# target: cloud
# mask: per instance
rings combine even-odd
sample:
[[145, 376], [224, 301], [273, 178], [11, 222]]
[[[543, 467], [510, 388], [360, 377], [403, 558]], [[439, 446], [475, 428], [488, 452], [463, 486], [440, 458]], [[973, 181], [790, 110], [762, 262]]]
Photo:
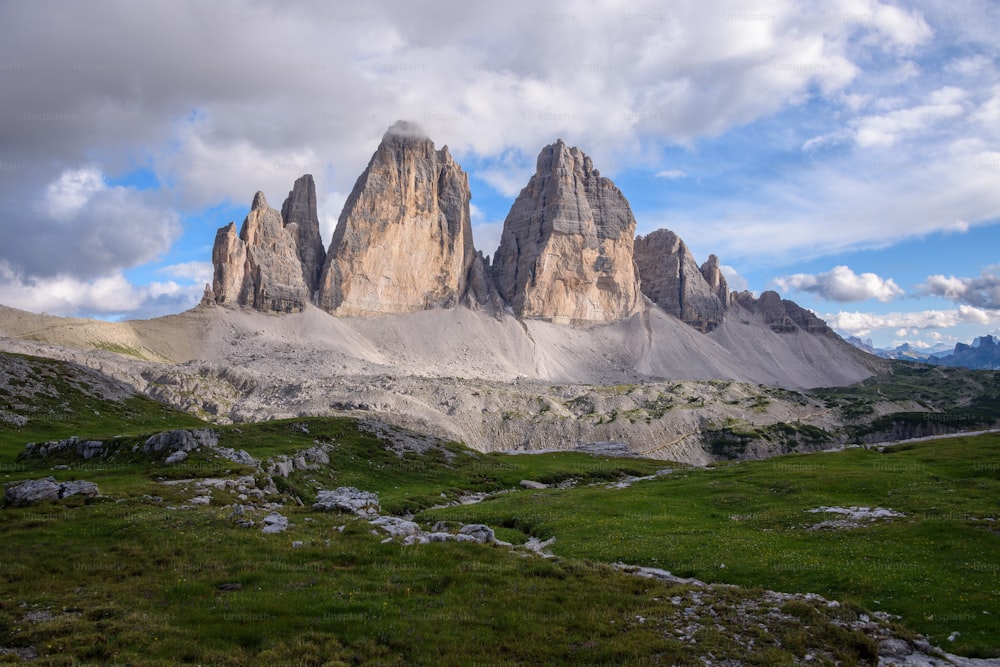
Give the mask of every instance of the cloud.
[[499, 247], [500, 243], [503, 226], [503, 221], [498, 221], [494, 222], [483, 222], [472, 225], [475, 249], [482, 251], [485, 256], [492, 256]]
[[95, 194], [106, 189], [102, 174], [99, 169], [91, 166], [78, 169], [66, 170], [54, 181], [47, 186], [45, 198], [42, 203], [42, 208], [52, 219], [63, 222], [72, 219]]
[[792, 290], [813, 293], [826, 300], [840, 302], [853, 302], [874, 299], [883, 302], [888, 302], [905, 293], [891, 278], [885, 279], [873, 273], [864, 273], [859, 275], [846, 266], [837, 266], [828, 272], [812, 275], [802, 273], [775, 279], [775, 283], [783, 290]]
[[196, 261], [188, 262], [168, 265], [157, 269], [157, 274], [189, 281], [201, 285], [212, 282], [214, 270], [212, 262]]
[[688, 175], [684, 171], [676, 169], [669, 170], [661, 171], [655, 174], [655, 177], [665, 179], [671, 180], [684, 178]]
[[749, 289], [749, 282], [733, 267], [728, 265], [720, 264], [719, 268], [725, 278], [730, 290], [740, 292], [745, 291]]
[[938, 275], [931, 275], [918, 288], [923, 294], [945, 298], [971, 306], [987, 309], [1000, 309], [1000, 265], [988, 267], [978, 278], [973, 278]]
[[[705, 2], [679, 0], [666, 9], [654, 0], [629, 0], [600, 6], [557, 0], [540, 9], [531, 0], [513, 0], [451, 11], [391, 0], [350, 8], [317, 0], [288, 4], [267, 0], [247, 5], [235, 0], [127, 3], [96, 0], [89, 4], [0, 3], [0, 24], [8, 27], [5, 50], [4, 95], [0, 97], [0, 169], [0, 205], [10, 214], [0, 229], [0, 253], [28, 282], [66, 276], [87, 285], [163, 255], [184, 233], [178, 213], [229, 203], [248, 204], [258, 188], [278, 207], [295, 178], [306, 172], [316, 177], [324, 239], [330, 239], [340, 207], [387, 127], [399, 118], [413, 120], [464, 164], [478, 164], [474, 176], [506, 197], [515, 197], [531, 175], [538, 148], [560, 137], [584, 149], [607, 175], [618, 169], [649, 166], [651, 173], [673, 174], [659, 162], [664, 147], [694, 147], [711, 138], [794, 109], [841, 99], [846, 114], [815, 114], [837, 119], [838, 127], [817, 127], [815, 137], [845, 131], [844, 138], [811, 144], [815, 153], [868, 140], [871, 151], [904, 146], [911, 138], [961, 120], [987, 127], [1000, 110], [1000, 89], [992, 107], [979, 98], [992, 87], [963, 78], [967, 98], [933, 90], [889, 90], [877, 72], [918, 72], [907, 59], [936, 37], [930, 26], [953, 30], [946, 8], [914, 9], [876, 0], [833, 0], [821, 10], [803, 0]], [[830, 252], [932, 231], [960, 219], [977, 225], [1000, 198], [991, 174], [963, 168], [993, 143], [958, 151], [941, 150], [939, 162], [910, 177], [860, 168], [850, 159], [765, 188], [749, 187], [742, 192], [759, 191], [783, 211], [773, 225], [733, 235], [731, 225], [711, 224], [718, 210], [691, 212], [700, 245], [736, 257]], [[162, 186], [152, 193], [113, 184], [138, 167], [149, 170]], [[955, 41], [991, 45], [990, 21], [970, 18], [980, 32]], [[826, 218], [847, 215], [865, 218], [858, 224], [823, 224]], [[876, 107], [882, 97], [900, 98], [893, 108]], [[974, 78], [975, 62], [954, 67]], [[191, 39], [208, 25], [212, 39]], [[736, 199], [734, 207], [757, 206], [759, 202]], [[923, 73], [905, 83], [918, 86]], [[810, 140], [796, 135], [795, 147]]]
[[167, 250], [182, 232], [179, 215], [149, 193], [125, 187], [107, 185], [103, 174], [93, 166], [64, 170], [42, 189], [34, 206], [11, 206], [0, 229], [0, 259], [28, 277], [52, 277], [58, 275], [87, 280], [109, 275], [154, 259]]
[[894, 330], [902, 328], [915, 330], [936, 329], [946, 329], [963, 323], [984, 324], [992, 324], [1000, 322], [1000, 310], [986, 310], [963, 305], [954, 310], [932, 310], [909, 312], [897, 312], [882, 314], [858, 312], [839, 312], [822, 316], [832, 328], [852, 335], [865, 336], [876, 330]]
[[83, 280], [61, 274], [44, 278], [26, 278], [5, 262], [0, 261], [0, 303], [20, 309], [63, 316], [96, 317], [104, 318], [125, 315], [132, 317], [153, 317], [175, 313], [192, 307], [197, 304], [203, 293], [204, 284], [180, 285], [173, 281], [156, 282], [143, 286], [132, 285], [120, 272], [90, 280]]

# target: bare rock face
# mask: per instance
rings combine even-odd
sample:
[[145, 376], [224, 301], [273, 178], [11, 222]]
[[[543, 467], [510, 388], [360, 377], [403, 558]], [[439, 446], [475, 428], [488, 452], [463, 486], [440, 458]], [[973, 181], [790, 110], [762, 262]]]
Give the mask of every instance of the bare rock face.
[[699, 268], [684, 242], [672, 231], [662, 229], [635, 239], [634, 257], [640, 278], [642, 291], [648, 298], [670, 314], [702, 332], [710, 331], [720, 324], [730, 303], [728, 286], [719, 268], [717, 256], [713, 255]]
[[471, 267], [475, 259], [470, 220], [468, 178], [444, 147], [436, 152], [433, 142], [415, 125], [401, 120], [388, 129], [364, 173], [360, 176], [343, 209], [328, 252], [316, 304], [335, 315], [371, 316], [456, 306], [464, 294]]
[[279, 212], [269, 206], [262, 192], [255, 194], [251, 209], [237, 238], [235, 231], [235, 224], [231, 223], [217, 232], [213, 255], [215, 270], [213, 290], [217, 304], [247, 306], [263, 312], [300, 312], [310, 300], [310, 291], [303, 277], [303, 266], [299, 257], [297, 228], [286, 229]]
[[317, 209], [317, 200], [315, 184], [312, 175], [307, 174], [296, 180], [292, 189], [283, 204], [281, 214], [286, 229], [297, 234], [297, 252], [302, 265], [303, 279], [311, 294], [318, 289], [326, 257], [326, 252], [321, 237]]
[[793, 301], [782, 299], [779, 294], [773, 291], [763, 291], [758, 299], [750, 293], [745, 291], [735, 295], [735, 302], [749, 311], [762, 314], [766, 324], [777, 333], [792, 333], [801, 330], [810, 334], [838, 338], [835, 332], [820, 318], [815, 313], [799, 306]]
[[538, 158], [536, 171], [515, 202], [505, 221], [500, 245], [492, 265], [497, 290], [519, 317], [545, 319], [565, 323], [607, 322], [626, 318], [638, 312], [641, 306], [639, 283], [632, 259], [635, 222], [628, 202], [611, 180], [601, 177], [589, 157], [559, 140], [543, 149]]

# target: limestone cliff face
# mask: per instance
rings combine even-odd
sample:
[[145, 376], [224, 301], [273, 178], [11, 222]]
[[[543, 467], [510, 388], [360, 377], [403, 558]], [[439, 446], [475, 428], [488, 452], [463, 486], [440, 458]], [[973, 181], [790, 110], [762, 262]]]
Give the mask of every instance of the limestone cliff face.
[[577, 148], [570, 148], [560, 140], [542, 150], [538, 158], [536, 171], [515, 202], [504, 223], [500, 246], [493, 261], [492, 269], [497, 290], [519, 317], [538, 318], [567, 323], [607, 322], [626, 318], [638, 312], [641, 306], [639, 284], [632, 258], [635, 221], [627, 201], [612, 181], [599, 175], [590, 158]]
[[634, 257], [641, 281], [642, 292], [651, 300], [667, 312], [702, 332], [710, 331], [720, 324], [730, 303], [728, 286], [719, 268], [718, 260], [714, 254], [699, 268], [684, 242], [672, 231], [662, 229], [635, 239]]
[[281, 214], [285, 226], [297, 239], [297, 251], [302, 267], [303, 279], [312, 295], [318, 288], [327, 255], [321, 237], [317, 209], [316, 189], [313, 177], [307, 174], [296, 180], [292, 189], [283, 204]]
[[310, 301], [310, 291], [303, 277], [303, 270], [298, 248], [298, 229], [285, 227], [280, 213], [269, 206], [262, 192], [258, 192], [254, 198], [251, 209], [237, 237], [233, 223], [218, 230], [213, 251], [214, 274], [213, 287], [216, 304], [249, 307], [265, 312], [298, 312]]
[[763, 291], [758, 299], [749, 292], [742, 292], [734, 295], [734, 301], [749, 311], [762, 314], [766, 324], [774, 331], [778, 333], [793, 333], [800, 330], [810, 334], [838, 338], [837, 334], [820, 318], [813, 312], [803, 308], [793, 301], [782, 299], [779, 294], [773, 291]]
[[359, 178], [342, 212], [329, 249], [320, 284], [316, 305], [336, 315], [379, 315], [456, 306], [465, 292], [470, 269], [475, 259], [470, 220], [468, 178], [445, 148], [436, 151], [433, 142], [414, 124], [400, 121], [389, 129], [366, 169]]

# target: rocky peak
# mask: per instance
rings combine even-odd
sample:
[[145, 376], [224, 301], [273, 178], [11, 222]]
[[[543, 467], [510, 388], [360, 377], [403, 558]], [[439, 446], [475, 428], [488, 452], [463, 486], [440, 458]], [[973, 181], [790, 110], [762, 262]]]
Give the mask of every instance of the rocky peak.
[[638, 281], [632, 259], [633, 236], [636, 224], [627, 200], [610, 179], [600, 177], [589, 156], [559, 140], [543, 149], [537, 158], [536, 171], [513, 205], [504, 223], [500, 246], [493, 260], [493, 274], [498, 291], [520, 317], [537, 318], [570, 323], [605, 322], [626, 318], [638, 312], [641, 305]]
[[340, 315], [375, 315], [408, 312], [430, 308], [456, 306], [464, 293], [474, 257], [469, 206], [468, 178], [444, 148], [436, 152], [433, 143], [415, 123], [400, 121], [389, 128], [363, 174], [358, 179], [342, 211], [327, 256], [317, 297], [318, 306]]
[[302, 265], [298, 251], [298, 235], [295, 227], [291, 232], [286, 229], [280, 213], [269, 206], [263, 192], [257, 192], [252, 201], [251, 208], [238, 236], [233, 222], [218, 230], [213, 249], [213, 262], [215, 270], [213, 288], [216, 302], [223, 305], [251, 307], [264, 312], [294, 312], [302, 310], [309, 301], [310, 291], [303, 277]]
[[710, 331], [720, 324], [730, 303], [728, 286], [720, 270], [717, 257], [713, 255], [699, 268], [684, 242], [673, 231], [661, 229], [635, 239], [634, 258], [639, 275], [643, 294], [667, 312], [702, 332]]
[[793, 301], [782, 299], [778, 293], [773, 291], [765, 291], [756, 299], [751, 292], [745, 291], [734, 295], [734, 301], [744, 308], [748, 310], [762, 315], [766, 324], [777, 333], [792, 333], [801, 330], [811, 334], [837, 338], [836, 333], [820, 318], [813, 312], [803, 308]]
[[326, 253], [321, 236], [317, 210], [317, 200], [315, 184], [312, 175], [307, 174], [297, 179], [282, 206], [281, 216], [286, 227], [290, 230], [294, 224], [297, 237], [297, 252], [302, 265], [303, 279], [312, 295], [318, 289], [325, 261]]

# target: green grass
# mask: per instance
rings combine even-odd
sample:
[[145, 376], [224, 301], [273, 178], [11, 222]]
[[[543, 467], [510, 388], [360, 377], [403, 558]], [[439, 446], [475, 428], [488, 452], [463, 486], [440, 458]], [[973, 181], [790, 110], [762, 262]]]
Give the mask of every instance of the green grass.
[[192, 416], [140, 395], [135, 395], [120, 402], [105, 399], [92, 390], [94, 372], [71, 363], [3, 353], [3, 359], [26, 365], [28, 376], [34, 381], [41, 381], [43, 389], [29, 392], [30, 382], [14, 378], [7, 388], [0, 387], [0, 410], [27, 419], [22, 427], [0, 420], [0, 471], [17, 467], [14, 461], [25, 443], [64, 439], [76, 435], [98, 440], [119, 435], [151, 433], [172, 428], [203, 427], [205, 423]]
[[[778, 458], [675, 473], [620, 490], [586, 488], [515, 497], [498, 496], [478, 505], [425, 512], [420, 518], [476, 521], [515, 528], [541, 538], [558, 537], [552, 552], [565, 557], [662, 567], [684, 577], [785, 591], [812, 592], [901, 616], [906, 625], [954, 651], [983, 656], [1000, 656], [1000, 640], [996, 634], [1000, 605], [1000, 436], [981, 436], [899, 446], [880, 453], [863, 449]], [[821, 506], [860, 506], [892, 508], [908, 516], [848, 530], [808, 530], [808, 526], [833, 517], [805, 512]], [[945, 641], [954, 630], [962, 633], [955, 642]]]
[[[675, 472], [622, 489], [605, 488], [623, 475], [644, 476], [668, 465], [660, 461], [598, 457], [574, 453], [511, 456], [473, 452], [456, 443], [428, 440], [427, 452], [396, 455], [381, 437], [352, 418], [315, 418], [215, 427], [221, 443], [265, 460], [322, 444], [330, 446], [331, 465], [292, 474], [267, 501], [281, 501], [293, 527], [273, 537], [233, 524], [228, 492], [214, 491], [212, 506], [177, 510], [196, 492], [161, 482], [173, 479], [230, 476], [254, 472], [201, 451], [175, 467], [130, 451], [151, 434], [171, 428], [206, 427], [199, 420], [137, 397], [120, 404], [96, 398], [76, 366], [29, 360], [53, 387], [31, 403], [9, 396], [6, 410], [22, 409], [28, 424], [0, 429], [0, 481], [52, 476], [96, 481], [105, 497], [0, 509], [0, 647], [36, 647], [42, 665], [107, 664], [417, 664], [520, 663], [695, 664], [703, 655], [761, 665], [798, 663], [811, 653], [819, 664], [871, 664], [875, 641], [842, 624], [878, 610], [900, 616], [898, 633], [921, 632], [952, 652], [984, 657], [1000, 656], [1000, 437], [957, 438], [888, 448], [792, 456], [699, 469], [671, 465]], [[384, 513], [412, 513], [425, 528], [437, 521], [488, 523], [507, 542], [556, 536], [554, 561], [499, 546], [451, 543], [403, 547], [355, 518], [310, 510], [316, 490], [346, 485], [379, 492]], [[18, 458], [25, 443], [73, 436], [117, 443], [108, 459]], [[823, 505], [887, 507], [907, 516], [847, 530], [815, 531], [808, 526], [833, 517], [805, 512]], [[740, 586], [703, 590], [640, 579], [610, 568], [614, 561], [669, 569], [677, 575]], [[836, 609], [805, 599], [764, 605], [764, 589], [819, 594], [845, 603]], [[509, 490], [475, 505], [428, 509], [468, 493]], [[520, 490], [521, 479], [573, 487]]]

